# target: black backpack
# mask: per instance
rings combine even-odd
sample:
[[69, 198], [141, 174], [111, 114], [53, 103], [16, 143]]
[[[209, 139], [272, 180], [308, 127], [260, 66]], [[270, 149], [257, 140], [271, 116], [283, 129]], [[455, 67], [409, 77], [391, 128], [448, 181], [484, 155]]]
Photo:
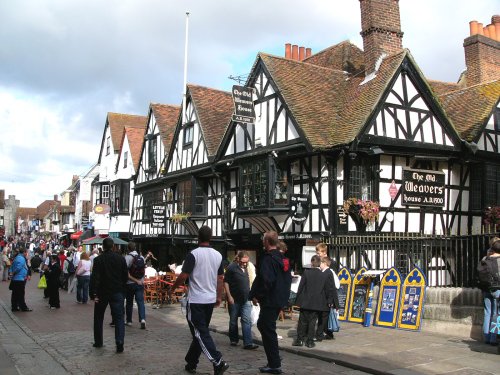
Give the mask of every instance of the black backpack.
[[480, 287], [484, 290], [496, 290], [500, 289], [500, 257], [487, 257], [481, 260], [477, 268]]
[[129, 274], [136, 279], [141, 279], [144, 277], [145, 273], [145, 265], [144, 258], [139, 255], [135, 255], [129, 270]]
[[70, 260], [65, 260], [69, 263], [68, 264], [67, 270], [68, 274], [74, 274], [76, 270], [75, 271], [75, 267], [73, 263], [73, 260], [69, 261]]

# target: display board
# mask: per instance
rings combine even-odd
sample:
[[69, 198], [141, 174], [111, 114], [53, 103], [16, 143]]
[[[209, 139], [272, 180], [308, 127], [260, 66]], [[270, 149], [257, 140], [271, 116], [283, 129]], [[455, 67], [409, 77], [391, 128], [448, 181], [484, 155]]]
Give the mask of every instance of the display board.
[[400, 274], [397, 269], [391, 268], [384, 275], [380, 283], [377, 307], [374, 320], [374, 325], [386, 327], [395, 328], [396, 324], [397, 316], [399, 309], [401, 286], [402, 279]]
[[353, 279], [353, 284], [351, 289], [350, 302], [349, 312], [347, 321], [363, 323], [365, 310], [367, 305], [371, 281], [371, 278], [366, 278], [362, 276], [366, 272], [366, 268], [363, 267], [358, 271]]
[[421, 320], [423, 311], [426, 283], [426, 279], [422, 271], [416, 266], [408, 275], [405, 279], [402, 288], [400, 300], [400, 310], [398, 316], [398, 328], [413, 330], [419, 330], [421, 327]]
[[340, 307], [339, 308], [339, 320], [346, 320], [347, 318], [349, 304], [350, 296], [352, 285], [352, 275], [347, 268], [342, 268], [339, 270], [338, 277], [340, 282], [340, 286], [338, 290], [338, 295]]

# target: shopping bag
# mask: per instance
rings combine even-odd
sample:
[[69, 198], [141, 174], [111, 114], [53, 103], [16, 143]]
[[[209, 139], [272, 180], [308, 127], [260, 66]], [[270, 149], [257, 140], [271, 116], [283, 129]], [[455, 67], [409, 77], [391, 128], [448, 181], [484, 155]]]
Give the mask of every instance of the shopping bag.
[[491, 318], [490, 329], [490, 333], [494, 335], [500, 335], [500, 314], [493, 314], [493, 315]]
[[40, 279], [40, 280], [37, 287], [40, 289], [44, 289], [48, 287], [47, 286], [45, 275], [43, 275]]
[[338, 319], [338, 315], [336, 310], [332, 308], [330, 308], [330, 310], [328, 320], [328, 330], [332, 332], [339, 332], [340, 328], [339, 320]]
[[252, 305], [251, 318], [252, 325], [258, 324], [257, 323], [259, 317], [260, 311], [260, 306], [258, 305]]

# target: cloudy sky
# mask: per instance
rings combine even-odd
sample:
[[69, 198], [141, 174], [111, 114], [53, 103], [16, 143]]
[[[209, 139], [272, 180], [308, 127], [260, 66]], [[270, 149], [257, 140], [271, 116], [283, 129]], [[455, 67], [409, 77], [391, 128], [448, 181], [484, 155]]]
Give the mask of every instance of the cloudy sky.
[[[4, 189], [6, 196], [15, 195], [22, 207], [34, 207], [70, 186], [72, 174], [83, 175], [97, 160], [107, 112], [147, 115], [149, 102], [180, 105], [182, 97], [186, 12], [190, 11], [189, 30], [188, 82], [228, 91], [235, 82], [227, 77], [248, 74], [256, 55], [260, 51], [283, 56], [286, 42], [312, 48], [313, 53], [347, 39], [361, 47], [359, 0], [264, 0], [251, 1], [229, 0], [0, 0], [0, 189]], [[401, 22], [404, 33], [403, 46], [409, 49], [426, 76], [433, 79], [455, 82], [464, 68], [463, 39], [469, 35], [468, 22], [474, 19], [486, 25], [499, 10], [497, 0], [400, 0]]]

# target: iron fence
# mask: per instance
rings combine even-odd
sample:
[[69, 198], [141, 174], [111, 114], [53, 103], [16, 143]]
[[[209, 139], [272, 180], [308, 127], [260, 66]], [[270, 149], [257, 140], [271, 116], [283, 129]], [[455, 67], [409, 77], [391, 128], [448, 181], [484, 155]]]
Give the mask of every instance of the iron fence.
[[478, 263], [489, 246], [489, 240], [497, 234], [482, 234], [458, 236], [450, 235], [427, 235], [407, 233], [384, 233], [371, 235], [356, 235], [334, 236], [329, 239], [330, 249], [330, 254], [336, 262], [338, 268], [346, 267], [355, 273], [362, 267], [372, 270], [386, 270], [394, 266], [405, 277], [414, 266], [418, 266], [427, 277], [427, 284], [432, 287], [472, 287], [477, 286], [476, 270]]

